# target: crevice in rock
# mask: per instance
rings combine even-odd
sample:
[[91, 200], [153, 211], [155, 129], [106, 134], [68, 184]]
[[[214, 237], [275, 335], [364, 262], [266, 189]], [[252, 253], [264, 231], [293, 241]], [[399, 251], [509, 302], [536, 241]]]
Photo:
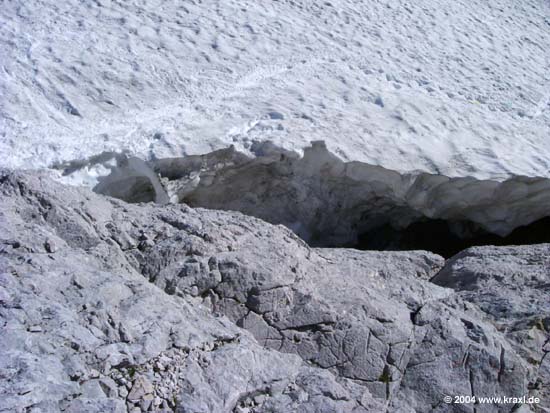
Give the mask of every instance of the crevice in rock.
[[477, 413], [477, 408], [474, 406], [477, 405], [476, 393], [474, 387], [474, 373], [471, 368], [470, 370], [469, 368], [469, 376], [470, 390], [471, 396], [474, 401], [473, 413]]
[[501, 344], [501, 348], [499, 360], [499, 369], [497, 379], [498, 382], [500, 383], [502, 379], [502, 377], [505, 371], [505, 350], [503, 346]]
[[550, 242], [550, 178], [514, 177], [502, 182], [476, 179], [470, 177], [456, 178], [425, 173], [403, 174], [378, 166], [357, 162], [344, 162], [329, 151], [323, 142], [315, 142], [301, 155], [275, 146], [271, 142], [253, 143], [251, 148], [252, 156], [239, 152], [232, 147], [206, 154], [146, 161], [118, 154], [100, 156], [85, 162], [57, 165], [67, 177], [80, 174], [85, 168], [97, 170], [97, 162], [108, 172], [98, 178], [94, 191], [132, 202], [184, 203], [194, 207], [237, 211], [288, 227], [313, 247], [348, 247], [372, 250], [427, 250], [449, 257], [472, 245], [511, 245]]

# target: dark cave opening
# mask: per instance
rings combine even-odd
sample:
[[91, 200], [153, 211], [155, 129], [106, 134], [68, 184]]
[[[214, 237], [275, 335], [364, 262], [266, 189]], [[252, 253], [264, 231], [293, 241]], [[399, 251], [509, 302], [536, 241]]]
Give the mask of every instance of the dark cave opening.
[[345, 162], [332, 155], [324, 145], [312, 144], [311, 148], [306, 148], [302, 157], [274, 147], [263, 148], [250, 158], [231, 147], [206, 154], [146, 161], [133, 157], [119, 156], [109, 175], [101, 178], [94, 191], [132, 202], [184, 203], [190, 206], [219, 210], [236, 211], [287, 227], [311, 246], [323, 248], [351, 248], [382, 251], [427, 250], [448, 258], [471, 246], [493, 245], [498, 246], [550, 243], [550, 178], [513, 177], [503, 182], [464, 177], [457, 178], [428, 174], [404, 174], [360, 162]]
[[[447, 221], [442, 219], [424, 220], [415, 222], [403, 229], [397, 229], [388, 224], [384, 224], [359, 235], [357, 243], [347, 246], [353, 248], [364, 250], [401, 251], [408, 250], [427, 250], [448, 258], [469, 247], [488, 245], [500, 246], [513, 245], [524, 245], [544, 243], [550, 243], [550, 217], [546, 217], [527, 225], [518, 227], [506, 236], [501, 236], [491, 233], [468, 221]], [[461, 236], [457, 234], [456, 228], [466, 229]]]
[[[312, 247], [321, 248], [353, 248], [361, 250], [390, 251], [425, 250], [449, 258], [461, 251], [473, 246], [493, 245], [498, 246], [550, 243], [550, 216], [516, 228], [506, 236], [501, 236], [484, 229], [474, 221], [418, 218], [402, 229], [391, 224], [396, 216], [416, 213], [405, 207], [386, 208], [386, 213], [366, 217], [360, 213], [324, 210], [314, 218], [308, 220], [306, 225], [300, 224], [305, 206], [297, 206], [290, 215], [283, 214], [285, 201], [278, 197], [270, 198], [262, 203], [235, 203], [227, 205], [222, 202], [209, 203], [212, 198], [207, 197], [199, 202], [193, 202], [193, 196], [180, 201], [194, 207], [239, 211], [262, 219], [273, 224], [283, 224], [292, 230]], [[148, 178], [137, 176], [129, 176], [118, 180], [114, 183], [110, 182], [97, 191], [132, 203], [145, 202], [153, 202], [158, 198], [154, 186]], [[337, 223], [342, 221], [347, 222], [347, 231], [336, 233]], [[392, 205], [391, 200], [386, 199], [382, 205]], [[363, 205], [367, 210], [376, 208]]]
[[125, 177], [117, 181], [116, 184], [112, 184], [106, 185], [102, 188], [101, 193], [123, 200], [129, 203], [151, 202], [155, 201], [155, 189], [150, 180], [145, 177], [139, 176], [132, 176], [128, 177]]

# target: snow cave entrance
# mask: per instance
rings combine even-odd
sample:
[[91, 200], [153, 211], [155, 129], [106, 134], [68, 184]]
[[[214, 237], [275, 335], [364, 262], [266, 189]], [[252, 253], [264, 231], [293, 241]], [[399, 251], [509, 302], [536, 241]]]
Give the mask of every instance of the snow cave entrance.
[[393, 228], [390, 224], [384, 224], [359, 235], [357, 242], [347, 246], [363, 250], [427, 250], [447, 258], [449, 258], [463, 250], [474, 246], [493, 245], [497, 246], [538, 244], [550, 242], [550, 216], [527, 225], [518, 227], [506, 236], [500, 236], [482, 229], [477, 224], [470, 222], [447, 221], [440, 219], [425, 219], [412, 223], [408, 227], [400, 229]]
[[[505, 181], [480, 180], [470, 177], [455, 178], [428, 173], [404, 174], [378, 166], [357, 162], [344, 162], [329, 151], [322, 142], [315, 142], [300, 155], [264, 142], [252, 147], [253, 157], [231, 147], [206, 154], [146, 161], [121, 154], [107, 153], [89, 161], [85, 167], [99, 163], [110, 168], [110, 173], [101, 177], [94, 191], [130, 202], [184, 203], [192, 207], [236, 211], [287, 227], [313, 247], [352, 248], [363, 250], [428, 250], [447, 258], [471, 246], [492, 245], [522, 245], [550, 242], [550, 178], [513, 177]], [[69, 175], [83, 168], [82, 163], [63, 166], [64, 174]]]

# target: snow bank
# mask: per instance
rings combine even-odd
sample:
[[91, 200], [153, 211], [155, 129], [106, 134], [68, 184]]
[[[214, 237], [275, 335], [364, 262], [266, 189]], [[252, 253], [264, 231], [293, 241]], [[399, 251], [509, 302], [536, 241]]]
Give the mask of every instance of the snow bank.
[[205, 1], [169, 1], [147, 0], [138, 2], [30, 0], [3, 4], [0, 13], [0, 167], [38, 168], [75, 159], [85, 159], [106, 151], [125, 152], [145, 160], [206, 153], [232, 145], [246, 152], [253, 141], [271, 140], [281, 147], [299, 152], [315, 140], [325, 140], [329, 149], [342, 160], [363, 162], [403, 173], [422, 172], [457, 177], [503, 180], [515, 175], [550, 176], [550, 108], [550, 50], [549, 1], [533, 0], [406, 1], [394, 0], [315, 2], [307, 0], [260, 2], [251, 0]]
[[[344, 162], [329, 151], [324, 142], [319, 141], [304, 150], [303, 156], [280, 148], [269, 142], [257, 142], [251, 146], [254, 156], [241, 153], [233, 147], [199, 156], [161, 159], [147, 162], [134, 158], [121, 155], [100, 162], [112, 169], [111, 173], [98, 179], [94, 191], [134, 202], [143, 201], [186, 203], [194, 207], [240, 211], [276, 224], [284, 224], [313, 245], [348, 245], [357, 243], [360, 236], [386, 224], [398, 230], [426, 220], [444, 220], [449, 222], [455, 235], [462, 238], [474, 237], [480, 230], [505, 237], [518, 227], [524, 226], [550, 215], [550, 180], [545, 178], [514, 177], [502, 182], [469, 178], [454, 178], [431, 174], [402, 174], [379, 166], [356, 162]], [[65, 165], [65, 177], [69, 179], [81, 172], [73, 166]], [[98, 167], [95, 159], [86, 166], [80, 164], [80, 169]]]

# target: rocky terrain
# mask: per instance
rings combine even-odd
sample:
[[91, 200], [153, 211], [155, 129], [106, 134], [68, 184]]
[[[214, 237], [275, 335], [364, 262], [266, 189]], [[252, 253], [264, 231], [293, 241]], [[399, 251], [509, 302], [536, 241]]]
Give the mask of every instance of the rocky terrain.
[[[80, 188], [64, 186], [51, 179], [51, 174], [2, 171], [0, 175], [0, 349], [0, 411], [5, 412], [331, 412], [549, 412], [550, 352], [550, 245], [469, 248], [449, 260], [425, 251], [382, 252], [310, 247], [289, 230], [236, 212], [191, 208], [185, 205], [130, 204]], [[538, 396], [540, 403], [446, 404], [444, 396]]]
[[[316, 140], [326, 140], [329, 149], [344, 161], [359, 161], [406, 173], [418, 171], [455, 177], [473, 176], [482, 179], [506, 179], [516, 175], [550, 177], [550, 3], [546, 0], [348, 0], [326, 1], [296, 0], [263, 1], [251, 0], [63, 0], [3, 1], [0, 16], [0, 166], [15, 168], [49, 167], [54, 163], [86, 158], [108, 151], [125, 151], [146, 160], [212, 152], [232, 144], [244, 152], [256, 141], [271, 140], [287, 150], [300, 150]], [[90, 171], [91, 178], [101, 171]]]
[[347, 413], [498, 413], [550, 412], [550, 144], [550, 2], [546, 0], [328, 0], [123, 0], [5, 0], [0, 6], [0, 412], [11, 412]]

